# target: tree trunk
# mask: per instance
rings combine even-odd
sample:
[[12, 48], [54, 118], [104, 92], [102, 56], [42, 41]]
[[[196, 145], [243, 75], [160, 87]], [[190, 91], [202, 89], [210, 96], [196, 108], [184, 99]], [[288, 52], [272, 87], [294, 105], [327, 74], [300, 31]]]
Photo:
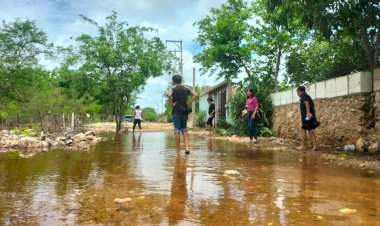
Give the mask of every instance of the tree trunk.
[[116, 125], [116, 132], [119, 132], [121, 129], [121, 123], [119, 119], [120, 118], [119, 116], [121, 113], [119, 108], [118, 110], [118, 106], [117, 108], [115, 104], [114, 113], [114, 118]]
[[121, 130], [121, 119], [120, 121], [119, 116], [116, 116], [116, 132], [120, 132]]
[[[128, 106], [129, 96], [127, 96], [126, 99], [122, 98], [121, 99], [118, 105], [117, 102], [113, 105], [115, 106], [114, 109], [115, 116], [116, 128], [116, 132], [120, 132], [122, 128], [123, 117], [124, 113], [124, 106], [127, 106]], [[124, 104], [125, 101], [125, 105]]]
[[[366, 28], [362, 27], [361, 27], [360, 31], [360, 35], [361, 39], [363, 42], [367, 58], [367, 61], [369, 65], [371, 71], [373, 74], [373, 70], [375, 69], [375, 51], [371, 45], [371, 43], [370, 43]], [[376, 60], [377, 62], [377, 59]]]
[[[376, 68], [377, 64], [377, 58], [375, 58], [376, 49], [380, 47], [376, 46], [375, 49], [371, 46], [366, 28], [362, 27], [361, 26], [360, 32], [360, 36], [363, 42], [365, 50], [367, 57], [367, 61], [369, 65], [371, 73], [372, 80], [373, 80], [374, 70]], [[372, 90], [374, 90], [374, 83], [372, 83]]]
[[251, 77], [251, 73], [248, 67], [243, 63], [243, 65], [248, 77]]
[[116, 125], [116, 132], [120, 132], [122, 128], [122, 122], [123, 116], [122, 105], [121, 103], [118, 110], [117, 108], [117, 111], [115, 115]]
[[276, 91], [278, 91], [278, 79], [280, 67], [282, 53], [282, 49], [280, 45], [278, 48], [278, 50], [276, 60], [275, 75], [274, 80], [275, 84], [274, 89]]
[[18, 111], [17, 116], [17, 127], [20, 128], [20, 114]]
[[55, 128], [55, 132], [58, 132], [60, 127], [58, 118], [58, 114], [54, 114]]
[[379, 18], [377, 29], [377, 33], [378, 31], [377, 35], [375, 47], [375, 53], [374, 58], [375, 68], [377, 68], [379, 59], [380, 45], [380, 20]]
[[62, 123], [63, 127], [64, 132], [66, 130], [65, 121], [65, 115], [63, 112], [62, 117], [62, 121], [63, 125]]
[[39, 110], [40, 122], [41, 129], [43, 132], [43, 118], [41, 113]]

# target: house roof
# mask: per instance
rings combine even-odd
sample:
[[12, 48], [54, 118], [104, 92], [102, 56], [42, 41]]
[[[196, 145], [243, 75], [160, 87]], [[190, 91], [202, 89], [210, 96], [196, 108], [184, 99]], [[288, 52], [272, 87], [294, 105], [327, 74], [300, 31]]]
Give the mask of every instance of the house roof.
[[226, 81], [224, 81], [220, 83], [203, 92], [200, 96], [203, 96], [210, 93], [214, 93], [228, 86], [229, 85], [233, 85], [236, 83], [229, 83]]

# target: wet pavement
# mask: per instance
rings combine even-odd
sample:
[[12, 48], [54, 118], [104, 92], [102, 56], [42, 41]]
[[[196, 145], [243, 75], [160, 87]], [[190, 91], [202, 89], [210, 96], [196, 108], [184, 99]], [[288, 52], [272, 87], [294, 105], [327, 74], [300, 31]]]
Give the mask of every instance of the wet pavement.
[[[18, 157], [15, 153], [0, 153], [0, 225], [380, 225], [380, 174], [376, 172], [341, 167], [333, 165], [310, 152], [300, 153], [258, 150], [253, 146], [230, 143], [198, 135], [190, 135], [191, 154], [187, 156], [183, 152], [176, 154], [173, 134], [168, 132], [141, 133], [116, 135], [111, 133], [105, 134], [111, 139], [98, 144], [92, 151], [75, 151], [53, 150], [46, 153], [41, 153], [27, 159]], [[225, 170], [237, 170], [241, 176], [223, 176]]]

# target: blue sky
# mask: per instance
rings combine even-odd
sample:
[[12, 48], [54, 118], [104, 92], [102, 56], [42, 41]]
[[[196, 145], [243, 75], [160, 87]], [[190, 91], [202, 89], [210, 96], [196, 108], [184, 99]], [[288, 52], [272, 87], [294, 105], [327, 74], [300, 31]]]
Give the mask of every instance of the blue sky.
[[[9, 22], [14, 21], [15, 18], [35, 20], [38, 27], [44, 31], [55, 45], [66, 46], [75, 43], [70, 37], [76, 37], [83, 33], [97, 34], [94, 26], [84, 21], [79, 15], [82, 14], [95, 20], [100, 23], [104, 21], [106, 16], [110, 15], [112, 11], [118, 12], [119, 21], [126, 21], [131, 25], [141, 25], [148, 26], [158, 29], [157, 35], [163, 40], [183, 40], [183, 52], [185, 84], [192, 84], [192, 75], [193, 67], [196, 67], [196, 79], [198, 85], [213, 85], [219, 82], [215, 80], [215, 77], [201, 76], [199, 71], [200, 65], [193, 63], [192, 55], [200, 51], [200, 49], [195, 42], [197, 34], [197, 30], [193, 23], [205, 17], [209, 12], [212, 7], [219, 7], [226, 0], [115, 0], [111, 1], [103, 0], [0, 0], [0, 19]], [[138, 96], [138, 104], [143, 107], [152, 107], [161, 113], [162, 109], [162, 96], [170, 81], [170, 75], [163, 75], [163, 76], [149, 80], [144, 90]], [[45, 64], [51, 67], [52, 63], [46, 62]]]

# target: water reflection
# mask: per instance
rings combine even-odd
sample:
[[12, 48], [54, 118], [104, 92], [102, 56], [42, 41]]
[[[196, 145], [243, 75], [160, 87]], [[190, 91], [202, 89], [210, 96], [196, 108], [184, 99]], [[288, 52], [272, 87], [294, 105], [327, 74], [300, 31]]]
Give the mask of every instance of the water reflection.
[[216, 149], [216, 141], [217, 143], [216, 139], [209, 139], [207, 143], [207, 146], [208, 150], [213, 151]]
[[167, 212], [167, 216], [169, 220], [169, 225], [175, 225], [179, 222], [184, 219], [185, 207], [188, 196], [187, 191], [186, 175], [187, 169], [187, 164], [189, 156], [187, 154], [184, 158], [182, 163], [181, 160], [181, 155], [178, 154], [176, 158], [175, 168], [174, 170], [171, 189], [170, 196], [168, 204], [166, 208]]
[[94, 160], [93, 155], [87, 155], [87, 153], [77, 152], [70, 153], [57, 150], [42, 154], [36, 155], [29, 159], [15, 158], [8, 158], [9, 154], [0, 155], [0, 217], [2, 223], [7, 225], [30, 224], [38, 224], [38, 222], [46, 222], [55, 223], [60, 222], [60, 217], [65, 216], [65, 220], [69, 223], [73, 223], [72, 215], [65, 210], [78, 208], [74, 198], [86, 178], [88, 178], [91, 164]]
[[142, 133], [140, 131], [137, 136], [134, 132], [132, 135], [133, 136], [132, 141], [132, 147], [134, 151], [138, 151], [143, 149], [143, 146], [141, 142]]
[[[28, 159], [22, 159], [9, 154], [0, 154], [0, 225], [187, 225], [377, 225], [380, 220], [380, 179], [376, 172], [369, 175], [354, 169], [344, 168], [326, 163], [316, 155], [309, 152], [297, 154], [286, 152], [273, 152], [194, 135], [188, 140], [192, 150], [190, 156], [176, 154], [173, 133], [148, 133], [138, 134], [108, 134], [110, 140], [100, 143], [92, 151], [70, 151], [56, 150], [39, 154]], [[223, 172], [229, 169], [237, 170], [241, 173], [241, 177], [224, 177]], [[122, 208], [113, 203], [116, 198], [131, 198]]]

